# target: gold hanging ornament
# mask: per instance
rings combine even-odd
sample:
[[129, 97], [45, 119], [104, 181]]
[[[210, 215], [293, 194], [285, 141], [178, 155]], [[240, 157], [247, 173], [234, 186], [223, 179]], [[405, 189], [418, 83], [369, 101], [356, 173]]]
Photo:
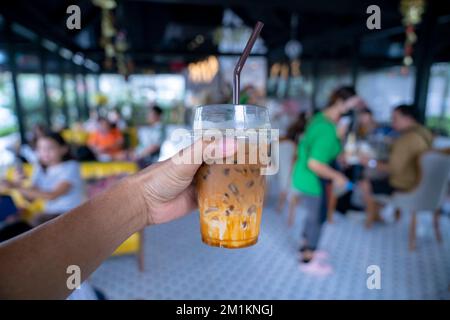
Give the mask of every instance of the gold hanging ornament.
[[116, 62], [116, 67], [119, 73], [127, 77], [131, 69], [128, 67], [133, 64], [126, 60], [125, 53], [128, 48], [125, 32], [122, 31], [118, 32], [115, 26], [114, 15], [113, 10], [116, 8], [117, 4], [115, 0], [92, 0], [93, 4], [101, 8], [102, 12], [101, 29], [101, 37], [99, 43], [104, 50], [105, 54], [105, 59], [103, 64], [106, 69], [113, 69], [113, 58]]
[[413, 64], [413, 60], [412, 56], [413, 52], [413, 46], [417, 41], [417, 36], [415, 32], [415, 26], [421, 22], [423, 14], [425, 10], [425, 0], [401, 0], [400, 6], [400, 10], [403, 17], [402, 22], [405, 27], [405, 39], [404, 50], [403, 67], [404, 65], [403, 73], [407, 73], [408, 68]]

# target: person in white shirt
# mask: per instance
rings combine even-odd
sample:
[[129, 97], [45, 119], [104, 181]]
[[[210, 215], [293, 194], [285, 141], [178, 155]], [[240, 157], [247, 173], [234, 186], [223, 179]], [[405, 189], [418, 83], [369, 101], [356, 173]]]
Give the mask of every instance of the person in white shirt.
[[97, 130], [99, 125], [98, 123], [99, 117], [98, 111], [95, 109], [91, 109], [89, 113], [89, 117], [87, 121], [84, 124], [84, 130], [90, 133], [91, 132], [93, 132]]
[[127, 128], [127, 124], [125, 120], [123, 118], [121, 113], [116, 109], [114, 109], [108, 113], [108, 117], [107, 117], [111, 124], [121, 131], [123, 131]]
[[164, 139], [164, 127], [161, 121], [162, 116], [163, 112], [161, 108], [155, 105], [149, 112], [147, 118], [149, 125], [147, 126], [143, 126], [138, 129], [138, 145], [135, 151], [134, 156], [134, 160], [138, 163], [140, 167], [145, 167], [157, 161], [161, 145]]
[[57, 133], [50, 132], [45, 134], [38, 139], [36, 149], [39, 161], [34, 167], [33, 171], [31, 187], [23, 187], [20, 182], [10, 183], [9, 187], [17, 189], [24, 197], [30, 200], [41, 199], [45, 199], [45, 207], [43, 213], [36, 218], [33, 224], [37, 225], [47, 221], [76, 207], [83, 203], [85, 199], [85, 194], [84, 183], [81, 176], [78, 162], [70, 159], [68, 146], [62, 137]]

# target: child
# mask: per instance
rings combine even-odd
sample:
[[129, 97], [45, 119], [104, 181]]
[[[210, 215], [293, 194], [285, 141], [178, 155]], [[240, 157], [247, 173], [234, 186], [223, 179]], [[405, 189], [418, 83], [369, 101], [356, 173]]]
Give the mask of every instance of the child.
[[43, 213], [36, 219], [34, 224], [39, 224], [47, 221], [80, 205], [85, 199], [84, 183], [81, 177], [80, 172], [79, 164], [70, 158], [69, 151], [69, 147], [62, 137], [57, 133], [50, 132], [44, 135], [37, 140], [37, 147], [36, 149], [39, 163], [33, 167], [32, 186], [28, 188], [19, 187], [18, 190], [26, 199], [33, 200], [38, 198], [45, 200], [45, 208]]

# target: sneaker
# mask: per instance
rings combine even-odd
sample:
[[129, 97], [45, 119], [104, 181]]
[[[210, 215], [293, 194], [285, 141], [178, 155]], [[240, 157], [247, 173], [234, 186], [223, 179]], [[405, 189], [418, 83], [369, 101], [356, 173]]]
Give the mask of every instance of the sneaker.
[[320, 260], [327, 260], [329, 257], [329, 253], [327, 251], [321, 250], [316, 250], [314, 253], [314, 258]]
[[314, 259], [307, 263], [301, 263], [300, 266], [300, 270], [305, 273], [316, 276], [327, 276], [333, 273], [333, 269], [331, 265], [320, 262], [318, 259]]
[[[329, 257], [329, 253], [327, 251], [321, 250], [316, 250], [314, 253], [314, 259], [321, 260], [327, 260]], [[300, 252], [299, 259], [302, 260], [303, 260], [303, 255], [301, 250]]]

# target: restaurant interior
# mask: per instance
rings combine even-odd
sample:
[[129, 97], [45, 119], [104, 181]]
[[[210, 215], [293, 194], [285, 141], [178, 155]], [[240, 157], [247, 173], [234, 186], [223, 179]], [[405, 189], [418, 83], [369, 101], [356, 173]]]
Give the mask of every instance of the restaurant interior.
[[[337, 1], [239, 0], [14, 0], [0, 3], [0, 246], [45, 223], [98, 196], [144, 168], [169, 159], [182, 148], [171, 136], [179, 129], [191, 130], [198, 106], [228, 104], [263, 106], [269, 117], [271, 129], [278, 129], [278, 173], [267, 176], [259, 237], [254, 245], [237, 249], [220, 248], [203, 243], [200, 228], [204, 207], [170, 223], [149, 226], [131, 235], [67, 298], [73, 300], [167, 300], [265, 299], [276, 300], [379, 300], [450, 300], [450, 84], [450, 6], [442, 0], [345, 0]], [[59, 173], [67, 179], [58, 185], [40, 150], [45, 141], [64, 151], [57, 163], [76, 163], [77, 173]], [[258, 20], [265, 23], [242, 70], [239, 87], [235, 88], [235, 66]], [[55, 193], [49, 186], [69, 186], [54, 197], [34, 196]]]

